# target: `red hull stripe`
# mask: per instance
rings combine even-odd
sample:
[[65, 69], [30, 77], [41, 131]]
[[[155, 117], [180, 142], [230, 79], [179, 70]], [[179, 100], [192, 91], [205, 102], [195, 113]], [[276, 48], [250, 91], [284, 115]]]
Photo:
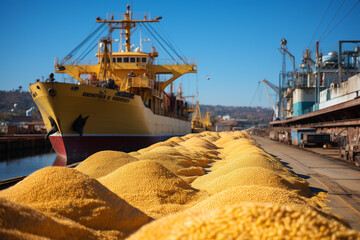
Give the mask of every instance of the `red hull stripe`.
[[155, 143], [160, 141], [164, 141], [174, 136], [183, 136], [181, 135], [168, 135], [164, 136], [81, 136], [49, 136], [50, 140], [55, 151], [61, 158], [67, 159], [67, 164], [69, 164], [83, 160], [87, 157], [99, 151], [106, 150], [114, 150], [126, 152], [136, 151], [142, 148], [147, 147]]

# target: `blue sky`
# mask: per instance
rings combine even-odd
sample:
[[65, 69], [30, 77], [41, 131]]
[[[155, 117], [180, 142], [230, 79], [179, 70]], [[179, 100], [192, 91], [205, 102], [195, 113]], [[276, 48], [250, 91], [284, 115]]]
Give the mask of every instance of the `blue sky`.
[[[161, 26], [171, 38], [173, 43], [186, 58], [198, 58], [199, 99], [201, 104], [236, 106], [258, 106], [269, 107], [270, 103], [262, 86], [258, 87], [258, 82], [264, 78], [276, 84], [281, 67], [280, 41], [284, 36], [288, 41], [288, 49], [296, 57], [296, 66], [300, 65], [302, 53], [307, 47], [321, 19], [331, 0], [273, 1], [233, 1], [229, 0], [217, 1], [193, 1], [133, 0], [133, 12], [150, 12], [153, 17], [162, 15]], [[1, 0], [0, 5], [0, 29], [1, 33], [0, 44], [1, 48], [0, 61], [0, 89], [5, 90], [16, 89], [20, 84], [25, 90], [35, 79], [48, 76], [53, 70], [54, 57], [63, 57], [82, 41], [96, 25], [95, 20], [96, 16], [105, 17], [107, 12], [125, 12], [126, 4], [132, 1], [108, 0], [99, 1], [83, 0], [72, 1], [28, 0]], [[332, 50], [337, 50], [337, 40], [360, 40], [360, 3], [324, 40], [324, 32], [343, 0], [334, 0], [331, 5], [314, 39], [310, 45], [310, 49], [314, 49], [315, 41], [323, 34], [320, 48], [324, 54]], [[196, 74], [188, 74], [180, 79], [187, 96], [196, 92]], [[346, 0], [327, 30], [331, 30], [344, 16], [357, 0]], [[133, 42], [138, 45], [138, 38], [133, 37]], [[210, 75], [211, 80], [206, 80], [205, 75]], [[160, 50], [161, 58], [167, 58]], [[96, 58], [90, 55], [86, 58]], [[147, 37], [144, 32], [142, 37]], [[290, 67], [290, 61], [286, 66]]]

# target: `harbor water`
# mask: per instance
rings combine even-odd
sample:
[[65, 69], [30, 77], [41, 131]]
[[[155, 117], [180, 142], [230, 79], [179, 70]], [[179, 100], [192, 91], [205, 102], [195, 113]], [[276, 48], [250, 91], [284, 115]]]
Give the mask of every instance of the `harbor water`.
[[47, 154], [42, 154], [31, 156], [19, 158], [3, 160], [0, 161], [0, 180], [5, 179], [21, 176], [25, 176], [29, 175], [35, 171], [48, 166], [64, 166], [65, 162], [60, 158], [58, 157], [56, 153], [45, 153]]

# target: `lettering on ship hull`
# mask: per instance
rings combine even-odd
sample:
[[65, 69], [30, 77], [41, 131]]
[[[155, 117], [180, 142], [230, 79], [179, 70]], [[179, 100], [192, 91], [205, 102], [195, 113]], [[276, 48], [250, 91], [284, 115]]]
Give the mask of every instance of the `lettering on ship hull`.
[[86, 97], [102, 99], [106, 100], [104, 99], [110, 100], [110, 99], [113, 101], [117, 101], [127, 103], [131, 102], [130, 101], [129, 99], [116, 96], [114, 96], [111, 98], [111, 96], [108, 96], [104, 94], [91, 93], [85, 92], [81, 95], [84, 97]]

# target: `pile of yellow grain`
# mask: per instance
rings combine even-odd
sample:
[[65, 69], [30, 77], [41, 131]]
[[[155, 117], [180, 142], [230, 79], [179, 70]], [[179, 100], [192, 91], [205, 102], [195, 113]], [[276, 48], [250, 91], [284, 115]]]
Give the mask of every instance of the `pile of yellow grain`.
[[0, 198], [0, 239], [124, 239], [125, 235], [118, 231], [96, 231], [71, 220], [45, 214], [28, 206], [10, 201], [4, 198]]
[[269, 187], [274, 187], [289, 190], [295, 189], [290, 183], [280, 176], [273, 171], [264, 168], [258, 167], [246, 167], [236, 169], [227, 174], [218, 176], [216, 178], [206, 181], [201, 184], [199, 184], [201, 177], [197, 178], [192, 184], [193, 187], [198, 189], [205, 190], [212, 194], [218, 193], [233, 187], [242, 186], [253, 185], [257, 185]]
[[220, 158], [218, 158], [219, 152], [217, 151], [218, 147], [214, 144], [208, 141], [199, 137], [193, 137], [181, 143], [180, 144], [180, 145], [191, 151], [192, 151], [204, 158], [215, 160]]
[[215, 132], [204, 132], [200, 134], [199, 134], [202, 138], [203, 139], [204, 139], [210, 142], [214, 142], [220, 138], [219, 134]]
[[89, 228], [100, 230], [114, 230], [126, 234], [132, 232], [150, 220], [147, 215], [132, 206], [102, 185], [96, 180], [74, 169], [59, 167], [47, 167], [35, 172], [14, 186], [5, 190], [0, 192], [0, 196], [14, 202], [27, 205], [43, 213], [59, 217], [67, 218], [79, 223]]
[[205, 174], [203, 168], [196, 166], [199, 165], [196, 161], [194, 161], [189, 157], [182, 154], [174, 147], [164, 146], [160, 146], [148, 151], [136, 156], [140, 160], [152, 160], [162, 165], [168, 169], [175, 174], [180, 175], [188, 176], [201, 175]]
[[92, 155], [79, 164], [75, 169], [90, 176], [94, 178], [99, 178], [108, 174], [120, 167], [126, 164], [137, 160], [138, 159], [126, 153], [118, 151], [101, 151]]
[[309, 205], [308, 201], [294, 192], [279, 188], [273, 187], [269, 187], [258, 185], [247, 185], [243, 186], [240, 186], [228, 188], [228, 189], [215, 194], [191, 208], [196, 209], [214, 209], [226, 206], [230, 206], [237, 205], [243, 202], [251, 202], [270, 203], [282, 205], [295, 205], [300, 206], [305, 208], [310, 206]]
[[174, 147], [177, 151], [187, 158], [192, 160], [192, 165], [195, 166], [206, 167], [216, 159], [218, 158], [209, 158], [205, 156], [200, 152], [192, 150], [189, 149], [183, 146], [179, 145], [179, 146]]
[[137, 152], [141, 154], [146, 153], [156, 148], [161, 147], [173, 147], [178, 145], [178, 143], [171, 141], [167, 140], [169, 141], [161, 142], [159, 142], [152, 145], [146, 148], [141, 149], [137, 151]]
[[127, 164], [108, 175], [99, 179], [102, 184], [132, 205], [154, 218], [158, 218], [168, 214], [177, 212], [184, 209], [185, 205], [208, 196], [191, 187], [182, 179], [157, 162], [150, 160], [144, 160]]
[[[157, 143], [135, 152], [127, 153], [112, 151], [102, 151], [91, 156], [74, 169], [50, 167], [37, 171], [16, 185], [0, 193], [0, 206], [0, 238], [12, 238], [35, 239], [39, 237], [51, 238], [96, 239], [110, 238], [121, 239], [136, 231], [129, 239], [277, 239], [302, 239], [335, 238], [355, 239], [360, 237], [358, 233], [347, 228], [345, 224], [337, 218], [321, 210], [324, 204], [324, 196], [311, 193], [307, 182], [295, 174], [277, 159], [265, 152], [244, 132], [204, 132], [199, 134], [191, 134], [181, 137], [174, 137], [164, 142]], [[148, 224], [152, 217], [156, 220]], [[42, 230], [41, 225], [48, 227]]]
[[329, 219], [325, 217], [319, 212], [309, 209], [305, 210], [294, 206], [283, 206], [271, 204], [247, 203], [249, 204], [242, 203], [241, 205], [218, 208], [214, 210], [203, 209], [199, 210], [191, 210], [181, 213], [163, 218], [146, 225], [130, 237], [129, 240], [138, 239], [152, 239], [156, 240], [165, 239], [225, 239], [355, 239], [360, 239], [360, 234], [348, 228], [340, 222]]
[[172, 142], [177, 143], [179, 144], [179, 143], [184, 141], [184, 139], [180, 137], [173, 137], [169, 139], [165, 142], [170, 142], [168, 141]]

